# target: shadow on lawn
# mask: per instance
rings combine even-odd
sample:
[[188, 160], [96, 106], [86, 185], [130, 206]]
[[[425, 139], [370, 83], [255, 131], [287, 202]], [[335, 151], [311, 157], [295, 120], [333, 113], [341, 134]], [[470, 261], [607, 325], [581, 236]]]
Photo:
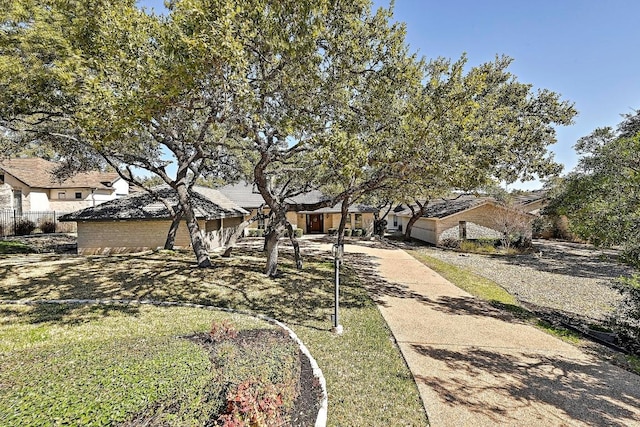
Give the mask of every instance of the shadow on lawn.
[[0, 318], [8, 319], [8, 322], [18, 321], [34, 324], [49, 322], [61, 323], [69, 325], [79, 325], [93, 320], [118, 314], [124, 314], [130, 316], [139, 316], [139, 305], [106, 304], [94, 305], [60, 304], [51, 304], [45, 303], [29, 305], [27, 309], [13, 305], [1, 305], [0, 301]]
[[[453, 374], [447, 378], [440, 375], [416, 377], [417, 381], [434, 389], [445, 404], [455, 407], [463, 406], [469, 411], [484, 414], [496, 422], [503, 421], [510, 414], [517, 413], [518, 408], [526, 409], [533, 402], [541, 402], [560, 409], [572, 419], [581, 421], [588, 425], [626, 426], [640, 423], [637, 413], [629, 409], [637, 406], [640, 390], [629, 374], [606, 363], [573, 361], [560, 355], [547, 355], [520, 353], [507, 354], [486, 349], [472, 348], [461, 350], [442, 349], [426, 345], [413, 345], [414, 351], [448, 366]], [[494, 400], [487, 400], [485, 391], [505, 397], [505, 401], [516, 402], [515, 406], [507, 407]], [[605, 385], [600, 380], [603, 376], [610, 379]], [[523, 421], [512, 417], [514, 425]]]
[[[70, 263], [61, 257], [57, 262], [49, 260], [45, 263], [24, 263], [0, 270], [0, 300], [103, 299], [150, 300], [193, 303], [248, 311], [263, 314], [290, 324], [298, 324], [321, 330], [330, 328], [330, 315], [333, 310], [333, 271], [329, 254], [319, 253], [308, 256], [304, 270], [296, 270], [288, 247], [282, 247], [280, 262], [280, 275], [276, 278], [267, 278], [262, 272], [265, 264], [263, 252], [248, 244], [235, 250], [232, 258], [212, 258], [213, 268], [207, 269], [195, 268], [192, 253], [166, 253], [162, 252], [140, 255], [84, 258], [84, 262]], [[343, 278], [341, 293], [341, 305], [346, 308], [359, 308], [371, 303], [352, 275], [347, 272]], [[51, 317], [50, 308], [45, 308], [41, 314], [31, 316], [34, 323]], [[71, 319], [70, 313], [60, 312], [60, 320]], [[134, 306], [123, 306], [128, 313], [135, 314]]]

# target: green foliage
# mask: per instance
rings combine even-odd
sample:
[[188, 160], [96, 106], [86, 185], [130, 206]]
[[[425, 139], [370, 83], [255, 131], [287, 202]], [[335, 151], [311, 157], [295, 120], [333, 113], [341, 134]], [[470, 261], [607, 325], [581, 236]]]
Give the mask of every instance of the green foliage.
[[500, 305], [504, 308], [509, 307], [519, 307], [517, 300], [504, 289], [494, 282], [474, 273], [462, 268], [457, 267], [429, 256], [418, 251], [409, 251], [411, 255], [432, 269], [457, 286], [473, 295]]
[[564, 340], [571, 343], [576, 344], [580, 342], [583, 336], [580, 333], [569, 330], [568, 329], [556, 326], [548, 322], [543, 320], [539, 320], [536, 325], [543, 330], [548, 333]]
[[463, 252], [478, 253], [491, 254], [496, 252], [495, 243], [492, 241], [483, 241], [465, 240], [459, 243], [459, 250]]
[[28, 253], [32, 253], [37, 252], [31, 247], [23, 243], [15, 241], [7, 240], [0, 240], [0, 254], [9, 254]]
[[624, 132], [640, 115], [640, 110], [633, 116], [627, 116], [615, 132], [610, 128], [597, 129], [590, 135], [580, 139], [576, 145], [577, 152], [582, 156], [576, 169], [564, 179], [556, 182], [550, 190], [551, 200], [546, 210], [551, 214], [568, 216], [571, 231], [582, 238], [600, 246], [623, 245], [625, 259], [632, 264], [640, 265], [640, 185], [640, 175], [637, 168], [640, 163], [640, 133], [634, 135]]
[[609, 323], [612, 329], [617, 333], [619, 342], [625, 347], [636, 354], [640, 355], [640, 276], [636, 275], [630, 278], [622, 278], [612, 285], [622, 294], [622, 299], [611, 318]]
[[[160, 417], [171, 417], [177, 422], [194, 423], [208, 410], [205, 397], [206, 386], [212, 378], [208, 355], [194, 344], [177, 337], [177, 334], [193, 331], [195, 326], [205, 327], [212, 314], [199, 310], [141, 308], [137, 316], [129, 316], [118, 307], [84, 308], [38, 306], [13, 310], [4, 305], [2, 313], [5, 321], [11, 319], [9, 323], [3, 322], [2, 369], [2, 383], [11, 385], [0, 390], [0, 413], [4, 414], [3, 426], [41, 426], [44, 420], [56, 420], [61, 424], [75, 425], [91, 423], [98, 426], [126, 421], [130, 417], [151, 407], [173, 407], [173, 412], [159, 413]], [[68, 316], [73, 316], [76, 321], [68, 321]], [[105, 317], [100, 312], [112, 314]], [[177, 318], [182, 322], [170, 321]]]
[[[239, 333], [257, 337], [263, 336], [247, 330], [262, 326], [260, 321], [199, 309], [141, 307], [131, 310], [121, 306], [80, 307], [81, 306], [29, 307], [2, 306], [3, 322], [1, 326], [3, 333], [0, 357], [5, 368], [0, 374], [3, 383], [11, 385], [0, 390], [0, 412], [8, 416], [3, 417], [3, 425], [20, 426], [41, 425], [44, 420], [56, 419], [61, 424], [112, 425], [114, 422], [135, 424], [152, 420], [166, 425], [203, 425], [228, 410], [227, 397], [234, 397], [234, 390], [242, 390], [248, 384], [251, 392], [258, 392], [256, 403], [262, 403], [265, 411], [256, 413], [253, 409], [246, 415], [251, 417], [271, 416], [284, 421], [295, 397], [300, 373], [298, 347], [286, 334], [267, 330], [264, 340], [235, 341]], [[204, 347], [185, 336], [196, 330], [204, 330], [213, 315], [212, 331], [216, 338], [214, 347]], [[236, 391], [235, 396], [252, 398], [254, 395]], [[41, 320], [34, 325], [33, 317]]]

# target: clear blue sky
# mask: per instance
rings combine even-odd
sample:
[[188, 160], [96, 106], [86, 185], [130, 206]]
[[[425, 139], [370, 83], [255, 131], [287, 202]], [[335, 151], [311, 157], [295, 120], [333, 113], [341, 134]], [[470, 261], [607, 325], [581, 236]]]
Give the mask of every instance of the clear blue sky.
[[[395, 4], [395, 19], [407, 23], [407, 40], [412, 50], [427, 58], [444, 57], [456, 59], [465, 51], [470, 66], [493, 60], [496, 55], [507, 55], [514, 59], [510, 70], [521, 82], [530, 83], [536, 88], [544, 88], [560, 93], [563, 98], [574, 103], [579, 113], [574, 125], [557, 129], [558, 143], [551, 147], [557, 160], [565, 165], [565, 172], [571, 171], [577, 160], [573, 146], [579, 137], [587, 135], [597, 127], [614, 126], [621, 120], [620, 114], [632, 112], [640, 107], [640, 0], [459, 0], [455, 2], [428, 0], [397, 0]], [[140, 0], [139, 4], [159, 11], [163, 9], [163, 0]], [[509, 188], [538, 188], [540, 183], [515, 184]], [[374, 7], [389, 6], [389, 0], [374, 0]]]

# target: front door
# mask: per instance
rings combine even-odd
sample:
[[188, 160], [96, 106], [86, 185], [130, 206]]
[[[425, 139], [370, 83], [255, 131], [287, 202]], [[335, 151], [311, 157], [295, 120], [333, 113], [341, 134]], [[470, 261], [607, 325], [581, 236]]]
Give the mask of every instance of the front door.
[[323, 214], [308, 214], [307, 217], [307, 229], [309, 234], [314, 233], [323, 233]]

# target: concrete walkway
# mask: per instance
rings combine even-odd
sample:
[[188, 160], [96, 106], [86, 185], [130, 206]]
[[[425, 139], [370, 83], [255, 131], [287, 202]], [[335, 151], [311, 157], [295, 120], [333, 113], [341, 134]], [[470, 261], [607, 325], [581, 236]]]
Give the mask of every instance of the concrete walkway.
[[394, 335], [415, 378], [432, 426], [621, 426], [640, 426], [640, 377], [597, 359], [568, 344], [489, 306], [456, 287], [400, 249], [383, 249], [362, 245], [346, 245], [347, 262], [362, 269], [369, 288]]

